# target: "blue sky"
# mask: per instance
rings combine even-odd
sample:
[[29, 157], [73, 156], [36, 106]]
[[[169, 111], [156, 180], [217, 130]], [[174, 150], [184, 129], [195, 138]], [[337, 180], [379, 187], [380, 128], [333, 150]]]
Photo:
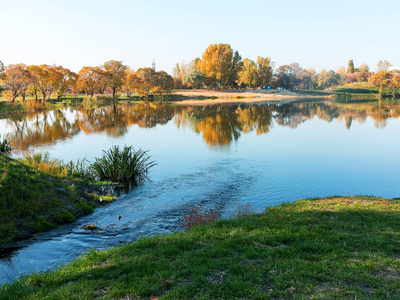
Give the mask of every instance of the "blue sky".
[[336, 69], [341, 66], [346, 66], [349, 59], [354, 59], [355, 65], [367, 63], [373, 71], [379, 60], [387, 60], [394, 65], [400, 65], [400, 0], [371, 1], [367, 0], [309, 0], [239, 1], [233, 0], [163, 1], [149, 0], [145, 1], [55, 0], [0, 0], [0, 60], [5, 63], [48, 64], [56, 63], [77, 72], [82, 66], [97, 66], [110, 59], [121, 60], [134, 69], [151, 65], [154, 57], [158, 68], [171, 73], [175, 64], [184, 60], [188, 62], [196, 57], [200, 57], [205, 48], [212, 43], [228, 43], [245, 58], [256, 59], [257, 55], [271, 58], [277, 66], [297, 62], [304, 68], [315, 67], [317, 71], [324, 69]]

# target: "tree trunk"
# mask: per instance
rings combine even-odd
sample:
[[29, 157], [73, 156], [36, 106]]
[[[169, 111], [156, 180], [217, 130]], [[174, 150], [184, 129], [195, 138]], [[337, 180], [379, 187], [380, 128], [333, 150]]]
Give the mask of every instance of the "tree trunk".
[[383, 96], [383, 87], [381, 84], [379, 91], [379, 97], [382, 98]]

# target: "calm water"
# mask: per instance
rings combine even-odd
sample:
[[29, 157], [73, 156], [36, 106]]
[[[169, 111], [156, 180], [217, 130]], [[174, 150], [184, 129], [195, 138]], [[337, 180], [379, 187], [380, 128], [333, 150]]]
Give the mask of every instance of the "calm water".
[[[345, 102], [325, 102], [303, 102], [279, 105], [268, 104], [183, 107], [164, 104], [146, 103], [87, 109], [66, 108], [61, 110], [22, 117], [0, 120], [0, 132], [14, 132], [13, 144], [18, 148], [13, 155], [17, 157], [27, 151], [48, 151], [52, 157], [73, 161], [85, 157], [91, 161], [113, 145], [132, 145], [136, 148], [149, 149], [149, 153], [157, 163], [150, 175], [152, 181], [132, 192], [124, 195], [116, 202], [101, 208], [74, 223], [39, 236], [14, 249], [0, 252], [0, 283], [13, 279], [20, 274], [51, 269], [58, 264], [67, 262], [90, 248], [105, 248], [146, 236], [178, 231], [181, 216], [193, 207], [221, 208], [227, 217], [240, 204], [250, 203], [257, 211], [262, 211], [265, 207], [308, 197], [322, 197], [336, 195], [373, 195], [391, 198], [400, 196], [400, 138], [400, 103], [391, 101], [381, 103], [368, 101], [357, 104]], [[96, 224], [102, 229], [96, 232], [88, 232], [79, 228], [86, 224]], [[119, 213], [123, 216], [121, 220], [117, 220]]]

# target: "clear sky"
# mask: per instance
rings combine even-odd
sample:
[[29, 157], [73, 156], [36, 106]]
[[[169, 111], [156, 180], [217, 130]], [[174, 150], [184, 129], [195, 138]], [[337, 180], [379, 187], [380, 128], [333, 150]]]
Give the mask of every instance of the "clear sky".
[[110, 59], [121, 60], [134, 69], [151, 66], [152, 60], [156, 60], [157, 70], [162, 69], [170, 73], [175, 64], [184, 60], [188, 62], [196, 57], [200, 57], [207, 46], [212, 43], [228, 43], [245, 58], [256, 59], [257, 55], [271, 58], [277, 66], [297, 62], [304, 68], [314, 67], [318, 72], [322, 69], [336, 69], [341, 66], [347, 66], [348, 59], [354, 59], [355, 67], [366, 62], [374, 71], [378, 60], [387, 60], [394, 65], [400, 65], [400, 0], [394, 0], [250, 0], [246, 1], [226, 0], [171, 0], [167, 1], [155, 0], [128, 1], [116, 0], [0, 0], [0, 59], [5, 64], [19, 63], [32, 64], [58, 64], [77, 72], [84, 66], [97, 66]]

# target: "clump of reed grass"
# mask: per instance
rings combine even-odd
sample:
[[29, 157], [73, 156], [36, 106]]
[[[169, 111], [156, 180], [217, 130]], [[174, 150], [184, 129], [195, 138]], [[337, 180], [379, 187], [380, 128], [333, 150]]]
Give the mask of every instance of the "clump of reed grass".
[[71, 177], [75, 177], [92, 180], [94, 178], [89, 162], [86, 158], [82, 158], [84, 159], [78, 159], [77, 162], [73, 162], [72, 160], [68, 162], [64, 165], [66, 169], [66, 175]]
[[96, 160], [90, 166], [94, 175], [100, 180], [118, 182], [131, 186], [137, 186], [149, 180], [148, 175], [150, 168], [154, 166], [155, 162], [150, 160], [150, 156], [148, 156], [147, 152], [140, 149], [136, 150], [131, 146], [125, 146], [121, 149], [116, 145], [107, 151], [103, 151], [103, 157], [94, 159]]
[[11, 135], [10, 134], [6, 134], [2, 135], [0, 133], [0, 154], [2, 154], [8, 156], [10, 155], [13, 149], [13, 148], [10, 143], [11, 137]]

